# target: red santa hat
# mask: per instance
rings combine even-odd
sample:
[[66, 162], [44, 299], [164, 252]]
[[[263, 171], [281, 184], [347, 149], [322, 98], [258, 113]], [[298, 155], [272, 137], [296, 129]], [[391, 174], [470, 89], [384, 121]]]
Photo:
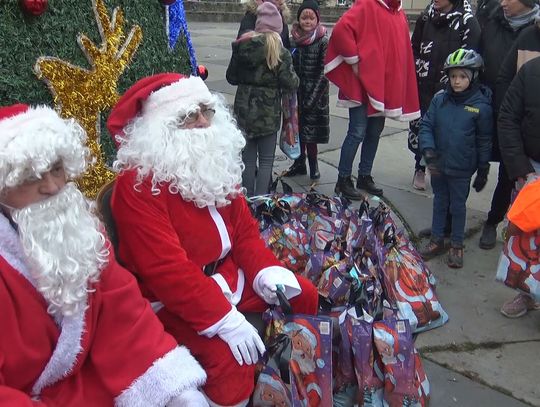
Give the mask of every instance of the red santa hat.
[[305, 338], [310, 344], [314, 351], [314, 360], [318, 368], [323, 368], [325, 365], [325, 363], [321, 356], [321, 347], [320, 334], [315, 329], [310, 322], [304, 319], [299, 318], [292, 322], [287, 323], [284, 327], [284, 331], [287, 333], [292, 333], [297, 332]]
[[0, 107], [0, 190], [18, 185], [29, 177], [49, 170], [56, 161], [62, 160], [67, 176], [71, 178], [77, 177], [84, 172], [89, 151], [84, 145], [86, 134], [82, 128], [72, 119], [62, 119], [55, 110], [46, 106], [31, 107], [24, 104], [16, 104], [11, 106]]
[[143, 78], [130, 87], [119, 100], [109, 116], [107, 123], [107, 128], [119, 147], [120, 143], [116, 136], [124, 134], [124, 128], [139, 115], [151, 117], [158, 122], [183, 115], [200, 104], [209, 104], [213, 103], [213, 97], [203, 80], [199, 77], [193, 76], [189, 77], [176, 73], [162, 73]]

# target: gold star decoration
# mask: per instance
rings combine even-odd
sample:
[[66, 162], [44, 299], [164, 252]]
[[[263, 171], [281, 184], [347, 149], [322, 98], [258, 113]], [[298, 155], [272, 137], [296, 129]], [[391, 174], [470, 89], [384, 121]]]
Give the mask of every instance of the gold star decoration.
[[87, 132], [87, 144], [94, 158], [92, 165], [82, 177], [77, 180], [80, 188], [89, 198], [95, 198], [100, 188], [115, 177], [114, 173], [107, 168], [100, 144], [100, 116], [102, 111], [112, 108], [119, 98], [117, 87], [118, 80], [130, 62], [142, 40], [142, 28], [137, 25], [133, 26], [127, 36], [124, 31], [124, 14], [120, 8], [115, 8], [110, 19], [103, 0], [92, 0], [92, 4], [102, 42], [100, 49], [85, 34], [78, 34], [77, 41], [91, 66], [90, 70], [73, 65], [58, 58], [45, 56], [39, 57], [34, 67], [37, 77], [45, 81], [53, 96], [53, 102], [63, 118], [75, 118]]

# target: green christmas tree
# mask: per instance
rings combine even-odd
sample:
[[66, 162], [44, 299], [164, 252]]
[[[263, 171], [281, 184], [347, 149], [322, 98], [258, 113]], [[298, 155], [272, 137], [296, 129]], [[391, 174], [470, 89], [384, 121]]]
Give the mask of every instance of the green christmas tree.
[[114, 157], [114, 145], [105, 130], [104, 124], [110, 110], [120, 95], [140, 78], [160, 72], [174, 72], [189, 73], [190, 65], [184, 37], [180, 39], [174, 49], [169, 49], [166, 28], [166, 9], [158, 0], [50, 0], [47, 10], [39, 16], [32, 16], [25, 13], [16, 0], [0, 2], [1, 27], [0, 32], [0, 104], [5, 105], [20, 102], [31, 104], [47, 104], [56, 106], [64, 117], [73, 117], [81, 123], [89, 135], [89, 146], [99, 162], [79, 183], [89, 196], [94, 196], [99, 186], [114, 176], [105, 167]]

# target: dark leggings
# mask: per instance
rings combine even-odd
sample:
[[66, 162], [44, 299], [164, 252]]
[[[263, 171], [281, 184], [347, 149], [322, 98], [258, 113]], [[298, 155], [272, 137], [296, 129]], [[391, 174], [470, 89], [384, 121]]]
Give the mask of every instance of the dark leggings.
[[317, 143], [306, 143], [301, 141], [300, 144], [301, 150], [301, 154], [300, 158], [305, 158], [306, 156], [306, 150], [307, 152], [307, 157], [312, 158], [317, 158], [318, 152], [318, 150]]

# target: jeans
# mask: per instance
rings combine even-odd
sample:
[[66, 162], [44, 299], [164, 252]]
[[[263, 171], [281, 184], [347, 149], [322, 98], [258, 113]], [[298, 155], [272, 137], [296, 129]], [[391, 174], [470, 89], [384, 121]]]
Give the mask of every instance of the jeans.
[[470, 189], [471, 177], [451, 177], [443, 174], [437, 175], [431, 175], [431, 183], [434, 194], [432, 228], [432, 240], [441, 240], [444, 236], [444, 230], [448, 211], [450, 211], [452, 220], [451, 235], [451, 244], [456, 247], [461, 247], [463, 243], [466, 217], [466, 203]]
[[360, 106], [349, 109], [349, 125], [347, 134], [342, 146], [338, 170], [340, 177], [349, 177], [352, 173], [352, 165], [358, 149], [359, 145], [362, 144], [361, 151], [361, 157], [358, 169], [358, 175], [371, 175], [371, 172], [378, 146], [380, 135], [384, 127], [385, 117], [367, 117], [366, 105]]
[[514, 183], [508, 178], [505, 167], [501, 160], [499, 167], [497, 184], [492, 197], [491, 206], [490, 210], [488, 214], [487, 223], [495, 226], [503, 220], [510, 205], [511, 201], [512, 191], [514, 188]]
[[[256, 195], [260, 195], [268, 193], [270, 183], [274, 160], [276, 144], [277, 134], [273, 135], [247, 140], [246, 145], [242, 153], [242, 157], [245, 167], [242, 177], [242, 183], [244, 188], [246, 188], [248, 197]], [[257, 157], [258, 159], [258, 171], [257, 168]]]

